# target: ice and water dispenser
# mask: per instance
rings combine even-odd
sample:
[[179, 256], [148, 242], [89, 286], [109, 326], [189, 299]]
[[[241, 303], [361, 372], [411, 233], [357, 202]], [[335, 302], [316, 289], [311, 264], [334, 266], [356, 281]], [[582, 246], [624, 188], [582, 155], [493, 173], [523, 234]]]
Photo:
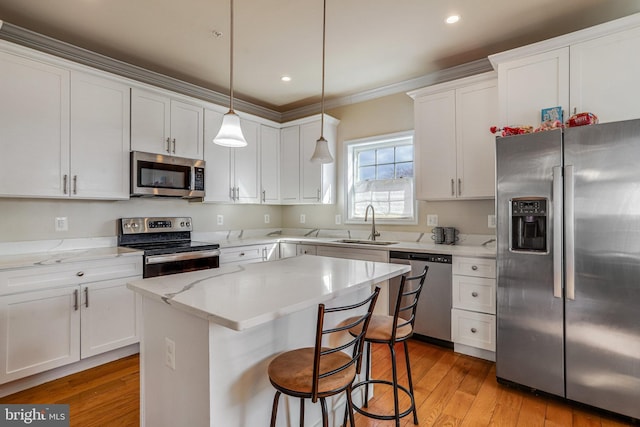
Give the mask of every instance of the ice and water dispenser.
[[547, 244], [548, 240], [547, 229], [547, 208], [548, 200], [544, 198], [515, 198], [511, 200], [511, 250], [516, 251], [547, 252]]

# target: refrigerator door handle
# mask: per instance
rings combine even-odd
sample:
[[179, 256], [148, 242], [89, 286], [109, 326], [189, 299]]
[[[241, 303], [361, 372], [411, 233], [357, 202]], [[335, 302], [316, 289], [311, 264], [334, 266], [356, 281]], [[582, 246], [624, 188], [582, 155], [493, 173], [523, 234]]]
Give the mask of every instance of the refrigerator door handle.
[[566, 202], [564, 206], [565, 212], [565, 242], [566, 282], [566, 298], [570, 300], [575, 300], [575, 239], [574, 216], [574, 165], [567, 165], [565, 168], [565, 174], [564, 189]]
[[553, 290], [554, 297], [558, 298], [562, 298], [562, 289], [563, 259], [562, 247], [563, 205], [563, 192], [562, 169], [561, 165], [553, 168], [553, 191], [552, 195], [553, 199], [553, 273], [554, 277], [553, 282], [554, 283]]

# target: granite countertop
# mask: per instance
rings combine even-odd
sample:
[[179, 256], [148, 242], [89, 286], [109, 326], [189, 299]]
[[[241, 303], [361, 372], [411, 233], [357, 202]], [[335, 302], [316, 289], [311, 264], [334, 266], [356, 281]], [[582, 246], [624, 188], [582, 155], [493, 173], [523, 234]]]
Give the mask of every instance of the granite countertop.
[[296, 257], [261, 263], [225, 266], [219, 268], [132, 281], [126, 286], [142, 295], [170, 305], [178, 309], [221, 325], [239, 331], [269, 322], [275, 319], [329, 300], [352, 290], [372, 285], [409, 271], [411, 266], [405, 265], [304, 255]]

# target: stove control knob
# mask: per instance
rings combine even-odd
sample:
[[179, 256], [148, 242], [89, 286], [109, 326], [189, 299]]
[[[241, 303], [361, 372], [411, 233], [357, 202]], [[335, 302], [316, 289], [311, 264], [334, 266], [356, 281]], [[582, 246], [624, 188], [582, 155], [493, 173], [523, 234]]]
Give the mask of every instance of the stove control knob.
[[183, 221], [181, 222], [180, 223], [180, 227], [185, 227], [185, 222]]
[[191, 225], [191, 223], [190, 222], [186, 222], [186, 227], [190, 227]]

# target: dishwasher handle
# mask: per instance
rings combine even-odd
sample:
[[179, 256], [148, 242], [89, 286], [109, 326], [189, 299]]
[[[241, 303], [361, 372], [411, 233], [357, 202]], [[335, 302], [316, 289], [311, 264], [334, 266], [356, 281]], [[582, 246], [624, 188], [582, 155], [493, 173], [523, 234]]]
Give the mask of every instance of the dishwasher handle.
[[414, 252], [390, 251], [389, 259], [396, 260], [401, 260], [418, 261], [435, 263], [452, 264], [452, 255], [426, 253]]

